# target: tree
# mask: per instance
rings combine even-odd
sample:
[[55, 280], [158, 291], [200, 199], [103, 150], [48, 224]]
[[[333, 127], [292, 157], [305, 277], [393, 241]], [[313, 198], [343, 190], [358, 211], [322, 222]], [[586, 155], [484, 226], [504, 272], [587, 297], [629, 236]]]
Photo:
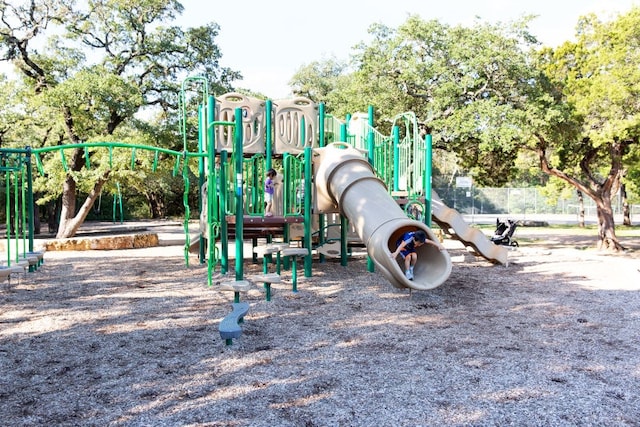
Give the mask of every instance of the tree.
[[375, 105], [379, 116], [392, 117], [401, 112], [411, 110], [434, 136], [435, 148], [455, 152], [463, 168], [470, 171], [476, 182], [486, 185], [502, 185], [517, 176], [518, 160], [529, 159], [532, 151], [542, 172], [561, 179], [595, 201], [599, 220], [598, 246], [605, 248], [622, 249], [615, 235], [611, 198], [620, 188], [624, 174], [632, 176], [633, 170], [627, 172], [625, 164], [638, 164], [637, 139], [639, 130], [637, 98], [640, 88], [638, 7], [628, 13], [611, 22], [599, 22], [593, 15], [580, 20], [577, 43], [567, 43], [557, 50], [541, 49], [527, 27], [532, 16], [510, 24], [477, 23], [471, 28], [449, 26], [412, 16], [396, 30], [380, 25], [371, 26], [372, 43], [360, 45], [354, 57], [355, 69], [346, 89], [334, 88], [352, 96], [347, 106], [358, 108]]
[[538, 153], [541, 167], [544, 172], [562, 179], [593, 200], [596, 205], [598, 221], [598, 247], [617, 251], [623, 248], [616, 236], [612, 204], [612, 199], [621, 187], [632, 152], [636, 151], [640, 130], [640, 106], [637, 101], [640, 94], [640, 8], [634, 7], [628, 13], [608, 22], [599, 21], [595, 15], [584, 16], [579, 22], [576, 43], [567, 42], [555, 51], [547, 50], [542, 52], [540, 66], [549, 80], [550, 90], [546, 93], [557, 93], [554, 103], [568, 105], [571, 111], [559, 120], [553, 119], [548, 121], [552, 126], [534, 128], [535, 148]]
[[315, 61], [300, 67], [291, 79], [289, 83], [296, 95], [306, 97], [318, 103], [322, 102], [326, 103], [332, 93], [338, 85], [338, 80], [345, 75], [346, 64], [333, 57], [322, 61]]
[[457, 152], [461, 167], [471, 172], [476, 182], [487, 185], [500, 185], [509, 181], [514, 175], [519, 150], [524, 142], [522, 130], [527, 121], [523, 106], [526, 102], [530, 83], [536, 76], [526, 48], [536, 46], [536, 39], [526, 30], [530, 17], [511, 24], [489, 24], [479, 22], [471, 28], [445, 25], [435, 20], [425, 21], [417, 16], [412, 16], [396, 30], [377, 24], [369, 28], [374, 40], [369, 45], [361, 44], [354, 57], [355, 69], [349, 92], [357, 98], [350, 105], [359, 109], [374, 104], [379, 117], [393, 117], [405, 111], [413, 111], [426, 129], [434, 135], [435, 149]]
[[[214, 24], [184, 30], [176, 26], [163, 26], [183, 11], [180, 2], [169, 0], [148, 0], [133, 4], [119, 0], [104, 0], [88, 1], [86, 10], [57, 0], [13, 2], [0, 1], [0, 59], [11, 62], [21, 75], [24, 83], [31, 90], [28, 105], [42, 119], [33, 124], [39, 131], [39, 145], [76, 143], [113, 136], [120, 127], [136, 128], [135, 114], [150, 107], [159, 107], [164, 117], [179, 116], [180, 83], [187, 73], [205, 76], [212, 84], [212, 90], [222, 92], [230, 89], [231, 82], [241, 77], [238, 73], [221, 67], [219, 61], [221, 54], [215, 42], [219, 27]], [[57, 237], [69, 237], [74, 235], [112, 172], [107, 166], [96, 168], [90, 175], [92, 186], [80, 208], [76, 210], [76, 192], [81, 171], [86, 167], [83, 151], [78, 148], [70, 158], [68, 172], [63, 175], [61, 219]], [[46, 49], [42, 49], [43, 39], [47, 42]]]

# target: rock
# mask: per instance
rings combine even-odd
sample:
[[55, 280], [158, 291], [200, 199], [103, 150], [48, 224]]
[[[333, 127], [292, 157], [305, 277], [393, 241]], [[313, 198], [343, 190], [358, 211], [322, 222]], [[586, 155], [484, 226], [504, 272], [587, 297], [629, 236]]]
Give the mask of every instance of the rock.
[[49, 251], [71, 251], [94, 250], [140, 249], [139, 248], [155, 247], [159, 245], [158, 234], [150, 232], [122, 235], [108, 236], [98, 236], [62, 239], [58, 239], [46, 241], [44, 245], [45, 249]]

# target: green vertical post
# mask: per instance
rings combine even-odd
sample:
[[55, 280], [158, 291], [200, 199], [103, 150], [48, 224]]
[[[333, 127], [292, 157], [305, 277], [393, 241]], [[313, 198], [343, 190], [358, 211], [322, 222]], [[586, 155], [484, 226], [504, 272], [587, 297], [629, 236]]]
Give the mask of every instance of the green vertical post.
[[399, 127], [394, 125], [392, 129], [393, 141], [393, 167], [394, 171], [393, 178], [393, 191], [398, 191], [399, 187], [399, 173], [400, 169], [399, 148]]
[[19, 187], [20, 206], [19, 209], [19, 218], [18, 222], [21, 226], [20, 232], [16, 233], [16, 237], [19, 237], [22, 242], [22, 254], [26, 259], [26, 251], [27, 253], [25, 234], [26, 223], [25, 200], [25, 170], [22, 163], [22, 158], [20, 155], [17, 160], [18, 170], [18, 176], [17, 176]]
[[[348, 230], [348, 221], [341, 212], [340, 215], [341, 242], [341, 265], [346, 267], [347, 263], [347, 252], [348, 244], [347, 246]], [[346, 124], [341, 124], [340, 129], [340, 141], [347, 142], [347, 128]], [[346, 119], [349, 120], [350, 116], [349, 114]]]
[[[16, 255], [16, 262], [18, 262], [20, 257], [19, 242], [19, 223], [20, 219], [19, 214], [19, 207], [20, 203], [19, 194], [19, 169], [16, 169], [14, 173], [14, 201], [15, 199], [14, 208], [14, 232]], [[26, 254], [24, 257], [26, 258]]]
[[236, 217], [235, 231], [236, 239], [235, 258], [236, 256], [235, 277], [236, 281], [243, 280], [243, 172], [243, 145], [242, 112], [242, 108], [236, 108], [234, 114], [235, 118], [234, 139], [235, 183], [235, 205], [236, 209], [235, 213]]
[[[209, 96], [207, 107], [207, 139], [208, 145], [206, 146], [207, 154], [206, 180], [207, 184], [207, 228], [208, 240], [206, 240], [208, 281], [210, 287], [213, 283], [212, 278], [214, 266], [214, 249], [215, 241], [213, 237], [213, 223], [219, 216], [216, 193], [215, 191], [217, 186], [215, 168], [215, 134], [212, 124], [215, 118], [215, 97]], [[201, 264], [204, 262], [205, 252], [204, 237], [201, 232], [200, 253]]]
[[[374, 120], [374, 111], [373, 106], [368, 106], [368, 124], [369, 126], [367, 135], [368, 155], [368, 160], [372, 167], [375, 172], [374, 155], [374, 134], [373, 130]], [[367, 254], [367, 270], [374, 273], [375, 265], [371, 257]]]
[[28, 249], [30, 253], [34, 251], [34, 213], [33, 186], [33, 178], [31, 160], [31, 147], [27, 146], [25, 155], [27, 179], [27, 196], [28, 224], [29, 235], [28, 240]]
[[123, 221], [123, 212], [122, 199], [120, 186], [118, 181], [116, 184], [117, 193], [114, 197], [113, 202], [113, 206], [112, 219], [113, 223], [116, 223], [116, 214], [118, 203], [119, 205], [120, 222], [122, 225]]
[[[214, 214], [216, 206], [214, 202], [216, 185], [215, 180], [215, 144], [214, 129], [212, 124], [215, 118], [215, 97], [209, 96], [207, 101], [206, 110], [206, 119], [204, 125], [206, 133], [206, 144], [202, 145], [203, 150], [206, 154], [206, 163], [201, 156], [201, 163], [204, 167], [201, 169], [200, 190], [200, 198], [203, 198], [202, 187], [206, 181], [207, 185], [207, 210], [206, 214], [207, 220], [207, 235], [209, 236], [205, 246], [204, 233], [200, 232], [199, 258], [202, 265], [207, 258], [208, 276], [209, 285], [212, 285], [213, 255], [213, 247], [215, 243], [213, 239], [213, 223], [216, 216]], [[202, 210], [203, 203], [201, 199], [200, 205]], [[206, 256], [205, 249], [207, 250]]]
[[10, 185], [10, 172], [5, 170], [5, 191], [6, 199], [5, 218], [6, 226], [6, 237], [7, 241], [6, 245], [7, 259], [7, 266], [11, 266], [11, 249], [10, 251], [11, 243], [10, 237], [11, 223], [11, 217], [10, 202], [11, 198]]
[[[198, 145], [198, 205], [198, 212], [199, 216], [202, 215], [203, 205], [202, 189], [205, 182], [205, 159], [201, 154], [205, 152], [205, 147], [207, 147], [208, 131], [207, 125], [208, 121], [208, 105], [204, 104], [199, 107]], [[200, 241], [198, 255], [201, 264], [204, 263], [204, 246], [202, 233], [200, 233]]]
[[228, 261], [228, 249], [229, 245], [228, 240], [228, 225], [226, 217], [227, 197], [227, 184], [226, 180], [227, 172], [227, 163], [228, 155], [226, 149], [220, 152], [220, 168], [218, 180], [218, 184], [220, 189], [219, 193], [220, 199], [219, 212], [221, 225], [220, 228], [221, 248], [222, 252], [221, 257], [221, 273], [226, 274], [229, 268]]
[[425, 214], [424, 216], [426, 225], [431, 229], [432, 215], [432, 136], [429, 132], [425, 137], [425, 179], [424, 185], [425, 191]]
[[[297, 291], [297, 256], [293, 254], [292, 259], [292, 292], [296, 293]], [[306, 266], [307, 262], [305, 260], [305, 276], [308, 277], [311, 275], [306, 275]], [[308, 256], [304, 258], [310, 258], [310, 256]]]
[[10, 202], [11, 198], [10, 185], [10, 174], [13, 172], [5, 171], [5, 184], [6, 206], [6, 213], [5, 211], [6, 219], [6, 234], [7, 242], [6, 246], [7, 258], [7, 266], [11, 266], [11, 249], [10, 251], [11, 243], [10, 237], [11, 223], [11, 217]]
[[265, 170], [268, 170], [272, 168], [272, 154], [273, 150], [272, 129], [272, 101], [268, 99], [265, 104], [265, 127], [266, 161]]
[[[324, 103], [319, 103], [319, 147], [325, 147], [325, 120], [326, 116], [325, 107]], [[318, 216], [319, 229], [318, 238], [318, 243], [321, 247], [325, 242], [325, 215], [321, 213]], [[321, 263], [325, 261], [325, 258], [323, 254], [319, 254], [319, 259]], [[309, 224], [305, 224], [305, 231], [307, 226], [309, 227], [309, 232], [311, 232], [311, 221]], [[311, 162], [312, 161], [305, 158], [305, 166], [307, 161]], [[305, 187], [307, 186], [306, 183], [307, 179], [305, 179]], [[309, 192], [304, 194], [310, 194]]]
[[341, 212], [340, 217], [341, 241], [341, 266], [347, 266], [348, 237], [348, 233], [349, 221]]
[[[304, 196], [304, 240], [305, 238], [304, 246], [309, 251], [309, 255], [305, 257], [304, 266], [305, 277], [311, 277], [312, 273], [312, 265], [311, 248], [312, 248], [311, 233], [312, 216], [311, 209], [311, 199], [310, 195], [312, 194], [311, 186], [312, 176], [312, 147], [305, 147], [304, 156], [304, 167], [305, 185], [304, 194], [309, 196]], [[294, 266], [294, 272], [295, 270], [295, 264]]]
[[373, 106], [368, 106], [368, 123], [369, 127], [367, 135], [367, 139], [368, 155], [369, 159], [368, 160], [371, 165], [374, 166], [374, 135], [373, 131], [374, 121], [374, 110]]
[[215, 144], [213, 144], [215, 137], [214, 128], [212, 124], [215, 119], [215, 97], [210, 95], [208, 98], [207, 119], [207, 140], [209, 143], [209, 148], [213, 147], [215, 152]]
[[[21, 155], [19, 159], [20, 171], [20, 189], [21, 211], [21, 223], [22, 227], [21, 232], [22, 248], [22, 252], [25, 258], [26, 258], [29, 251], [26, 240], [26, 236], [28, 233], [28, 226], [26, 210], [26, 187], [25, 183], [26, 177], [26, 167], [23, 163], [24, 159]], [[35, 270], [35, 266], [29, 265], [29, 271], [32, 272]]]
[[282, 196], [283, 216], [287, 216], [289, 212], [288, 208], [292, 207], [292, 201], [290, 195], [293, 184], [293, 179], [295, 179], [292, 170], [292, 158], [293, 156], [289, 153], [283, 153], [282, 160], [283, 172], [282, 191]]
[[319, 139], [318, 144], [319, 142], [319, 147], [323, 147], [326, 145], [325, 142], [325, 117], [326, 119], [325, 104], [320, 102], [319, 107]]

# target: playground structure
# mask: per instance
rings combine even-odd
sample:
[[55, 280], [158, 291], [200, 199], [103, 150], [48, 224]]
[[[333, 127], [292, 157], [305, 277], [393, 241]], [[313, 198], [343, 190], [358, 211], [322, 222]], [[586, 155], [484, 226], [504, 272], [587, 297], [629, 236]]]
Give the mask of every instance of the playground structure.
[[[229, 128], [219, 127], [207, 136], [200, 132], [200, 139], [212, 141], [215, 152], [220, 154], [217, 188], [224, 188], [235, 181], [235, 186], [227, 187], [227, 194], [235, 195], [236, 209], [229, 209], [228, 199], [219, 201], [219, 206], [227, 206], [226, 214], [216, 217], [212, 223], [220, 225], [222, 239], [231, 232], [229, 226], [235, 226], [236, 237], [240, 224], [250, 236], [263, 235], [269, 241], [278, 236], [287, 244], [297, 238], [308, 251], [316, 250], [321, 260], [332, 252], [346, 265], [350, 244], [362, 244], [367, 250], [370, 271], [377, 267], [394, 287], [421, 290], [433, 289], [445, 282], [451, 271], [450, 257], [429, 245], [418, 248], [419, 263], [412, 281], [407, 280], [397, 260], [390, 259], [398, 237], [408, 230], [423, 229], [430, 240], [437, 239], [431, 228], [432, 217], [445, 232], [491, 262], [507, 264], [506, 250], [491, 243], [482, 232], [467, 225], [459, 213], [446, 207], [431, 189], [431, 135], [421, 136], [414, 113], [404, 113], [394, 118], [391, 135], [385, 136], [374, 128], [373, 106], [365, 113], [357, 113], [343, 121], [325, 113], [324, 106], [305, 98], [265, 101], [237, 93], [230, 93], [219, 97], [220, 102], [212, 98], [202, 108], [215, 114], [209, 123], [201, 123], [200, 129], [210, 129], [217, 116], [221, 122], [237, 121], [241, 115], [242, 131], [232, 136]], [[265, 217], [261, 187], [266, 172], [277, 159], [281, 161], [281, 179], [274, 199], [275, 217]], [[311, 274], [311, 256], [304, 259], [306, 277]], [[221, 260], [224, 271], [226, 255], [223, 240]], [[202, 217], [202, 223], [211, 226], [212, 221]], [[227, 163], [228, 150], [235, 160]], [[243, 280], [236, 267], [237, 281]], [[238, 183], [253, 183], [242, 188]], [[243, 257], [236, 254], [236, 262]], [[241, 158], [245, 166], [238, 164]]]
[[[23, 197], [21, 227], [16, 223], [7, 227], [7, 241], [11, 227], [27, 230], [22, 256], [33, 251], [31, 169], [33, 158], [39, 172], [43, 174], [42, 157], [57, 151], [63, 168], [67, 170], [65, 151], [83, 149], [87, 165], [97, 149], [108, 149], [110, 162], [114, 149], [131, 150], [131, 168], [135, 165], [136, 155], [146, 150], [153, 156], [153, 170], [157, 167], [159, 154], [175, 158], [174, 176], [182, 170], [185, 187], [185, 261], [189, 264], [189, 219], [192, 213], [186, 198], [190, 185], [188, 167], [197, 169], [202, 198], [200, 210], [202, 237], [199, 258], [209, 266], [209, 285], [214, 268], [219, 264], [222, 274], [229, 270], [229, 237], [236, 237], [236, 280], [242, 280], [243, 239], [265, 237], [269, 243], [276, 237], [287, 243], [297, 240], [310, 252], [315, 249], [320, 257], [338, 256], [346, 266], [351, 243], [364, 245], [371, 260], [370, 270], [377, 266], [393, 286], [420, 290], [431, 289], [445, 282], [452, 269], [447, 255], [426, 246], [419, 251], [420, 265], [412, 282], [405, 278], [397, 261], [388, 259], [398, 236], [409, 229], [423, 229], [431, 240], [437, 239], [431, 229], [432, 218], [444, 231], [492, 262], [506, 264], [506, 251], [490, 242], [479, 230], [468, 227], [457, 212], [445, 206], [431, 188], [431, 136], [421, 137], [415, 116], [408, 112], [393, 119], [392, 135], [385, 136], [373, 128], [373, 107], [366, 113], [357, 113], [343, 121], [325, 113], [324, 106], [305, 98], [265, 101], [237, 93], [230, 93], [217, 97], [209, 96], [203, 80], [203, 94], [198, 113], [197, 151], [189, 150], [191, 142], [187, 140], [187, 112], [183, 111], [183, 148], [182, 152], [155, 147], [111, 142], [99, 142], [30, 149], [2, 149], [2, 170], [6, 176], [7, 194], [10, 180], [20, 175], [24, 185], [15, 184], [15, 191]], [[274, 201], [274, 217], [265, 217], [262, 185], [266, 171], [276, 164], [280, 174]], [[312, 258], [304, 257], [304, 274], [310, 276]], [[7, 202], [7, 222], [19, 215], [10, 211]]]
[[[0, 279], [10, 281], [12, 276], [24, 274], [28, 271], [33, 273], [44, 261], [44, 253], [34, 251], [32, 235], [28, 230], [33, 230], [33, 225], [30, 221], [33, 217], [32, 211], [28, 211], [27, 207], [32, 205], [33, 197], [31, 176], [32, 172], [29, 151], [24, 155], [18, 150], [3, 149], [0, 155], [0, 171], [4, 179], [6, 243], [4, 247], [6, 254], [6, 265], [0, 266]], [[25, 226], [29, 221], [30, 227]]]
[[[191, 186], [189, 172], [194, 170], [199, 190], [200, 238], [197, 243], [199, 261], [207, 264], [208, 284], [213, 285], [212, 274], [218, 266], [222, 275], [230, 272], [229, 259], [235, 258], [235, 280], [223, 283], [221, 287], [234, 291], [234, 303], [239, 304], [240, 294], [248, 285], [243, 270], [245, 240], [251, 239], [255, 254], [262, 253], [265, 274], [254, 280], [263, 282], [270, 299], [269, 284], [279, 282], [280, 255], [286, 265], [293, 260], [293, 291], [297, 291], [295, 259], [303, 259], [305, 276], [310, 277], [314, 250], [321, 262], [328, 256], [339, 257], [342, 265], [346, 265], [352, 245], [363, 245], [367, 250], [369, 271], [379, 270], [394, 287], [421, 290], [433, 289], [446, 281], [453, 267], [448, 253], [427, 244], [417, 248], [418, 258], [413, 280], [407, 279], [398, 260], [390, 258], [398, 238], [406, 231], [423, 230], [431, 241], [438, 240], [431, 228], [432, 218], [443, 231], [493, 263], [507, 264], [506, 248], [494, 244], [479, 230], [469, 227], [458, 212], [445, 206], [431, 187], [431, 135], [421, 136], [414, 113], [404, 113], [394, 118], [391, 135], [383, 135], [374, 128], [373, 107], [342, 120], [325, 113], [325, 106], [304, 98], [277, 100], [261, 100], [235, 92], [216, 97], [208, 95], [206, 80], [198, 77], [189, 79], [202, 84], [202, 99], [197, 111], [197, 133], [188, 132], [189, 114], [184, 106], [182, 119], [183, 151], [148, 146], [111, 142], [94, 142], [40, 148], [0, 149], [7, 202], [7, 249], [12, 245], [11, 228], [24, 231], [22, 254], [16, 249], [16, 258], [7, 257], [7, 269], [24, 257], [33, 256], [33, 218], [32, 161], [43, 176], [43, 156], [49, 161], [59, 157], [63, 169], [67, 171], [66, 151], [83, 152], [87, 169], [98, 152], [107, 150], [110, 168], [114, 150], [130, 150], [131, 170], [137, 166], [137, 156], [145, 156], [155, 172], [162, 154], [163, 162], [173, 161], [173, 176], [181, 173], [184, 182], [185, 236], [184, 256], [187, 267], [192, 247], [189, 228], [191, 213], [187, 195]], [[279, 171], [273, 203], [273, 216], [264, 216], [264, 178], [270, 167]], [[268, 274], [267, 266], [274, 254], [278, 259], [278, 272]], [[14, 185], [15, 212], [10, 210], [10, 182]], [[241, 321], [246, 311], [235, 312], [235, 321], [223, 322], [228, 325]], [[235, 238], [235, 257], [230, 256], [230, 238]], [[225, 337], [237, 337], [237, 323]], [[266, 245], [258, 249], [258, 238], [266, 239]], [[180, 101], [186, 106], [186, 92], [183, 88]], [[197, 141], [188, 141], [188, 135], [197, 134]], [[43, 258], [39, 258], [29, 269], [34, 269]]]

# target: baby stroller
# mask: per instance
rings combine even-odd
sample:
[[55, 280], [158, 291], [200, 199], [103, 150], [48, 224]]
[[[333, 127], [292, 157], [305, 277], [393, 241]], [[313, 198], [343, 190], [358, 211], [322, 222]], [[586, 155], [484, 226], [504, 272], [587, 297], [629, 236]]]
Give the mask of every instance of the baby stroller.
[[517, 222], [514, 220], [508, 219], [505, 221], [501, 221], [498, 219], [496, 219], [496, 229], [493, 236], [489, 239], [495, 244], [498, 245], [502, 245], [515, 247], [519, 246], [518, 242], [512, 238], [513, 235], [517, 226]]

